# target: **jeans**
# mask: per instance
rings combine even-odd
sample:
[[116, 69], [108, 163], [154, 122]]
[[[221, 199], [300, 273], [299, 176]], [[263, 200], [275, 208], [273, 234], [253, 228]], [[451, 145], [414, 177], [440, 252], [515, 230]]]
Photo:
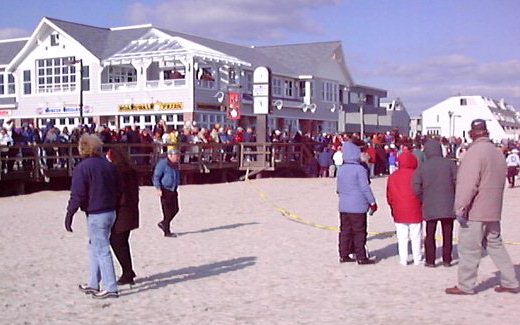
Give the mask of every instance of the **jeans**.
[[395, 223], [396, 231], [397, 235], [398, 243], [399, 260], [402, 265], [407, 265], [408, 259], [408, 242], [410, 238], [414, 264], [419, 265], [422, 258], [421, 253], [422, 225], [421, 223]]
[[111, 230], [116, 218], [116, 213], [114, 211], [95, 214], [88, 214], [87, 220], [89, 237], [89, 252], [90, 276], [88, 286], [94, 288], [99, 288], [100, 281], [103, 280], [104, 289], [110, 292], [118, 292], [114, 268], [113, 261], [110, 249], [110, 241], [109, 241]]

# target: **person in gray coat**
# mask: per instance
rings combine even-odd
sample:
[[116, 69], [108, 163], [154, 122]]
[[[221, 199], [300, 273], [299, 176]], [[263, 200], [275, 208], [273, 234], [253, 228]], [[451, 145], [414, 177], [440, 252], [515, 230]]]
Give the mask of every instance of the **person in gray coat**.
[[447, 158], [443, 158], [442, 152], [441, 143], [433, 139], [427, 141], [424, 145], [425, 160], [414, 173], [413, 182], [413, 190], [422, 202], [423, 210], [423, 218], [426, 222], [426, 236], [424, 241], [425, 251], [425, 267], [435, 267], [436, 251], [435, 235], [438, 222], [440, 222], [442, 227], [443, 241], [443, 265], [447, 267], [451, 266], [452, 258], [452, 250], [453, 228], [455, 216], [453, 209], [455, 195], [456, 177], [457, 167], [455, 162]]

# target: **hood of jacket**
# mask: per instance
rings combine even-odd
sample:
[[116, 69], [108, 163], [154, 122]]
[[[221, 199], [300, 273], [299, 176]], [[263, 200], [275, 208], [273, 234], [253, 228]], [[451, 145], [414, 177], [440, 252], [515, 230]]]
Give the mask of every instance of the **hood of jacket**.
[[412, 153], [408, 152], [403, 152], [398, 158], [399, 168], [404, 168], [411, 169], [415, 170], [417, 168], [418, 164], [416, 157]]
[[360, 162], [360, 158], [361, 152], [358, 146], [350, 142], [345, 142], [343, 145], [342, 149], [343, 157], [344, 162], [349, 163], [358, 163]]
[[442, 157], [442, 151], [441, 144], [439, 141], [433, 140], [429, 140], [424, 143], [424, 152], [426, 157], [429, 158], [436, 156], [438, 156]]

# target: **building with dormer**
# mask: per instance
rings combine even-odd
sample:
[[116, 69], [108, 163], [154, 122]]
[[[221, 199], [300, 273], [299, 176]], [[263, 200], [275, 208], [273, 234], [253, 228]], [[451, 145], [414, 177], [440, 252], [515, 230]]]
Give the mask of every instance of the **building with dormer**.
[[[227, 126], [255, 127], [256, 117], [253, 113], [253, 70], [259, 66], [268, 66], [272, 72], [272, 92], [273, 106], [268, 118], [268, 129], [285, 129], [291, 132], [320, 132], [353, 131], [360, 120], [352, 118], [348, 115], [360, 111], [360, 98], [369, 99], [362, 103], [367, 115], [386, 115], [386, 109], [380, 106], [380, 99], [386, 97], [386, 91], [355, 84], [347, 68], [340, 41], [277, 46], [247, 47], [167, 30], [147, 25], [107, 28], [98, 27], [44, 17], [29, 38], [0, 41], [0, 118], [12, 118], [18, 124], [27, 122], [42, 126], [49, 119], [58, 127], [95, 123], [119, 128], [134, 124], [144, 127], [151, 127], [161, 120], [178, 129], [188, 123], [196, 124], [200, 127], [210, 127], [217, 123]], [[230, 92], [240, 94], [240, 119], [236, 121], [227, 118], [224, 108]]]
[[490, 138], [497, 142], [507, 139], [519, 140], [520, 131], [520, 113], [511, 105], [506, 103], [504, 99], [499, 100], [481, 96], [453, 96], [423, 111], [422, 116], [422, 132], [426, 135], [437, 135], [448, 138], [453, 137], [460, 138], [470, 142], [469, 133], [471, 121], [478, 118], [483, 119], [487, 121], [487, 127], [490, 133]]

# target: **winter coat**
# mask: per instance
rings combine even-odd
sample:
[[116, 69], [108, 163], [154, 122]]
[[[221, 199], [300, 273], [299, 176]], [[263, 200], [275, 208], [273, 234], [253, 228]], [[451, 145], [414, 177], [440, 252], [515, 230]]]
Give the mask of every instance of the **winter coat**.
[[333, 151], [329, 149], [324, 149], [323, 151], [318, 154], [318, 160], [320, 167], [328, 167], [333, 164], [333, 160], [332, 159], [333, 155]]
[[418, 223], [422, 222], [422, 209], [421, 202], [414, 192], [412, 185], [413, 174], [416, 169], [418, 164], [417, 160], [413, 154], [408, 152], [399, 155], [398, 161], [399, 165], [399, 169], [390, 175], [388, 178], [386, 193], [387, 197], [387, 201], [390, 206], [393, 219], [395, 223]]
[[113, 233], [120, 233], [138, 228], [139, 226], [139, 186], [137, 172], [133, 169], [128, 169], [126, 170], [120, 170], [120, 173], [122, 185], [122, 193], [116, 211], [116, 220], [112, 230]]
[[488, 137], [481, 137], [473, 141], [469, 147], [462, 160], [459, 168], [457, 177], [454, 209], [457, 215], [466, 215], [470, 221], [500, 221], [503, 202], [503, 194], [507, 169], [505, 160], [503, 156], [497, 149]]
[[361, 153], [359, 147], [350, 142], [345, 142], [342, 147], [343, 157], [345, 163], [339, 167], [337, 174], [337, 192], [339, 196], [339, 212], [354, 213], [365, 213], [368, 211], [369, 205], [376, 202], [368, 181], [367, 171], [360, 163], [360, 155]]
[[443, 157], [442, 152], [441, 143], [434, 140], [428, 140], [424, 145], [425, 161], [419, 165], [414, 175], [413, 182], [413, 190], [422, 202], [424, 220], [433, 220], [443, 218], [454, 218], [453, 204], [455, 195], [455, 190], [457, 167], [455, 162], [447, 158]]

